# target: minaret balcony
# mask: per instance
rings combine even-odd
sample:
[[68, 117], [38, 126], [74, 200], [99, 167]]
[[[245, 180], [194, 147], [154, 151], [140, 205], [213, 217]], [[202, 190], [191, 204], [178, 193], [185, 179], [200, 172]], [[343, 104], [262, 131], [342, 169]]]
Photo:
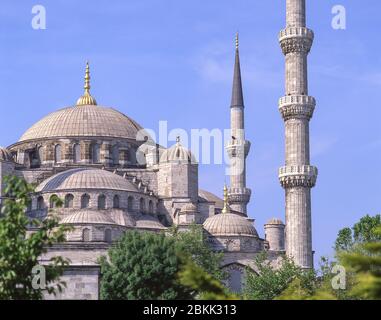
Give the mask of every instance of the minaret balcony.
[[279, 36], [279, 40], [282, 50], [285, 55], [289, 53], [299, 52], [308, 54], [311, 48], [313, 42], [314, 36], [313, 31], [307, 28], [303, 27], [290, 27], [280, 31]]
[[251, 190], [248, 188], [230, 188], [228, 194], [229, 204], [245, 203], [246, 205], [250, 200], [251, 194]]
[[309, 120], [312, 116], [315, 108], [316, 102], [315, 98], [311, 96], [301, 95], [292, 95], [288, 96], [285, 96], [279, 99], [279, 110], [282, 116], [285, 121], [289, 119], [298, 118], [305, 118]]
[[279, 179], [281, 184], [283, 188], [296, 187], [307, 187], [311, 188], [315, 186], [318, 173], [318, 169], [314, 166], [306, 165], [302, 165], [298, 166], [284, 166], [279, 169]]
[[242, 141], [232, 139], [226, 145], [226, 149], [228, 154], [230, 158], [238, 158], [236, 157], [246, 158], [250, 150], [251, 145], [250, 141], [246, 140], [242, 143]]

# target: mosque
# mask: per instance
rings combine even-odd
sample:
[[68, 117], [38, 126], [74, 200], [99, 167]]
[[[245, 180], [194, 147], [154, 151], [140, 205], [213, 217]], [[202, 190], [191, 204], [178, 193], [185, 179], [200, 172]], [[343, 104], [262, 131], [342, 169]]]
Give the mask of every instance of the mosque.
[[[153, 143], [147, 151], [141, 151], [141, 145], [147, 142], [137, 138], [144, 130], [142, 126], [116, 109], [99, 105], [90, 92], [90, 68], [86, 65], [84, 93], [75, 104], [52, 112], [30, 127], [17, 142], [5, 148], [0, 148], [0, 182], [7, 175], [16, 175], [37, 186], [32, 197], [32, 202], [26, 213], [28, 217], [44, 219], [52, 209], [59, 218], [59, 223], [73, 227], [63, 243], [53, 245], [41, 259], [42, 263], [47, 263], [53, 257], [59, 255], [71, 260], [62, 277], [68, 287], [55, 298], [68, 299], [99, 299], [99, 266], [97, 261], [124, 232], [133, 229], [152, 232], [164, 232], [174, 224], [184, 231], [193, 224], [202, 225], [208, 242], [214, 250], [225, 252], [222, 267], [229, 273], [228, 287], [238, 292], [242, 289], [247, 266], [255, 272], [254, 257], [265, 250], [271, 263], [277, 264], [285, 252], [300, 266], [307, 269], [313, 267], [313, 256], [311, 236], [311, 197], [310, 190], [316, 183], [317, 169], [309, 163], [309, 124], [315, 105], [315, 99], [308, 95], [307, 76], [307, 57], [313, 41], [313, 33], [305, 24], [305, 0], [287, 0], [287, 27], [280, 32], [279, 41], [286, 58], [286, 95], [279, 100], [279, 110], [285, 122], [286, 164], [279, 169], [279, 180], [285, 191], [285, 224], [279, 219], [272, 217], [264, 227], [265, 238], [259, 237], [253, 219], [248, 218], [247, 206], [251, 197], [251, 191], [246, 185], [246, 158], [250, 150], [250, 142], [245, 139], [244, 104], [239, 53], [238, 36], [236, 42], [232, 97], [230, 108], [232, 138], [225, 147], [232, 162], [230, 169], [230, 185], [223, 188], [223, 199], [199, 187], [198, 164], [191, 152], [183, 147], [180, 140], [170, 147], [165, 148]], [[63, 199], [63, 207], [55, 208], [55, 196]], [[0, 206], [5, 196], [3, 182], [0, 186]]]

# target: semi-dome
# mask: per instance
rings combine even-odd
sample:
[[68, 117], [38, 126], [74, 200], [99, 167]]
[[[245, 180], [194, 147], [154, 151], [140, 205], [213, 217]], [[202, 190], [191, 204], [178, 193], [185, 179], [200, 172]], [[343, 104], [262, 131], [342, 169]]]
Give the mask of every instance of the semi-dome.
[[77, 106], [64, 108], [51, 113], [36, 123], [21, 136], [20, 142], [29, 140], [62, 137], [103, 137], [126, 138], [136, 140], [137, 132], [143, 128], [133, 120], [115, 109], [111, 108], [94, 105], [81, 105]]
[[74, 213], [68, 215], [61, 219], [60, 224], [106, 224], [115, 225], [116, 223], [109, 216], [104, 213], [100, 211], [95, 210], [91, 210], [85, 209], [86, 210], [81, 210]]
[[42, 182], [36, 189], [37, 192], [57, 192], [66, 190], [85, 189], [100, 189], [115, 190], [137, 192], [137, 188], [133, 183], [122, 177], [106, 170], [87, 168], [77, 168], [75, 169], [71, 169], [55, 175]]
[[13, 161], [12, 157], [7, 149], [3, 147], [0, 147], [0, 161]]
[[164, 150], [161, 155], [160, 158], [160, 163], [173, 162], [195, 163], [196, 163], [196, 158], [192, 155], [191, 151], [181, 145], [180, 141], [178, 137], [177, 140], [176, 144], [175, 144], [169, 148]]
[[181, 212], [197, 212], [197, 206], [195, 204], [191, 203], [188, 203], [181, 208]]
[[155, 217], [153, 217], [149, 215], [141, 215], [136, 221], [136, 227], [138, 228], [147, 229], [151, 229], [162, 230], [167, 228], [161, 224], [159, 220]]
[[216, 195], [208, 191], [201, 189], [199, 189], [199, 193], [198, 194], [200, 203], [201, 202], [214, 202], [215, 204], [215, 208], [220, 209], [224, 208], [223, 207], [223, 199], [222, 199]]
[[209, 233], [214, 236], [245, 236], [258, 237], [258, 234], [252, 223], [246, 218], [242, 216], [236, 214], [230, 213], [221, 213], [207, 218], [203, 224], [204, 229]]
[[112, 210], [107, 210], [107, 214], [109, 214], [112, 219], [113, 220], [119, 225], [125, 226], [128, 227], [133, 227], [135, 226], [135, 222], [130, 213], [124, 211], [120, 209], [110, 209]]

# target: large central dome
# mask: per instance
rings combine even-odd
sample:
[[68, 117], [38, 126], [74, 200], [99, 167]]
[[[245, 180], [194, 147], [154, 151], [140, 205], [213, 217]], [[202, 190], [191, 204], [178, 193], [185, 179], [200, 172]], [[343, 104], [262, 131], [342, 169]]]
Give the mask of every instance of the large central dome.
[[95, 105], [82, 105], [80, 106], [68, 107], [51, 113], [36, 123], [23, 134], [19, 141], [60, 137], [109, 137], [135, 139], [138, 131], [143, 128], [133, 120], [116, 110], [112, 108], [103, 107]]

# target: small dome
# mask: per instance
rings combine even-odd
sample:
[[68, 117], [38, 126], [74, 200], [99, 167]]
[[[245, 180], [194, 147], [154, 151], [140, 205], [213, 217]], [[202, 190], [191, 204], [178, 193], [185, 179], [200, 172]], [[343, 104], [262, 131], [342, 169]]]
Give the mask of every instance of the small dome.
[[113, 225], [117, 224], [107, 215], [106, 214], [96, 210], [82, 210], [68, 215], [63, 218], [60, 222], [60, 224], [115, 224]]
[[161, 155], [160, 158], [160, 163], [173, 162], [195, 163], [197, 162], [196, 160], [190, 151], [181, 145], [180, 141], [178, 139], [175, 145], [174, 145], [169, 148], [164, 150]]
[[0, 161], [13, 161], [12, 157], [9, 152], [6, 148], [0, 147]]
[[206, 219], [203, 225], [204, 229], [212, 235], [217, 236], [245, 236], [258, 237], [258, 234], [252, 223], [245, 217], [236, 214], [230, 213], [222, 213], [210, 217]]
[[273, 218], [269, 220], [266, 224], [267, 225], [284, 225], [283, 221], [281, 219], [277, 218]]
[[36, 189], [37, 192], [55, 192], [64, 190], [83, 189], [98, 189], [117, 190], [135, 192], [139, 191], [133, 183], [122, 177], [106, 170], [86, 168], [77, 168], [75, 169], [71, 169], [57, 174], [43, 181]]
[[164, 227], [156, 217], [153, 217], [149, 215], [141, 215], [136, 222], [136, 226], [137, 228], [148, 229], [155, 229], [162, 230], [167, 228], [165, 227]]
[[195, 204], [191, 203], [188, 203], [181, 208], [181, 212], [197, 212], [197, 206]]

